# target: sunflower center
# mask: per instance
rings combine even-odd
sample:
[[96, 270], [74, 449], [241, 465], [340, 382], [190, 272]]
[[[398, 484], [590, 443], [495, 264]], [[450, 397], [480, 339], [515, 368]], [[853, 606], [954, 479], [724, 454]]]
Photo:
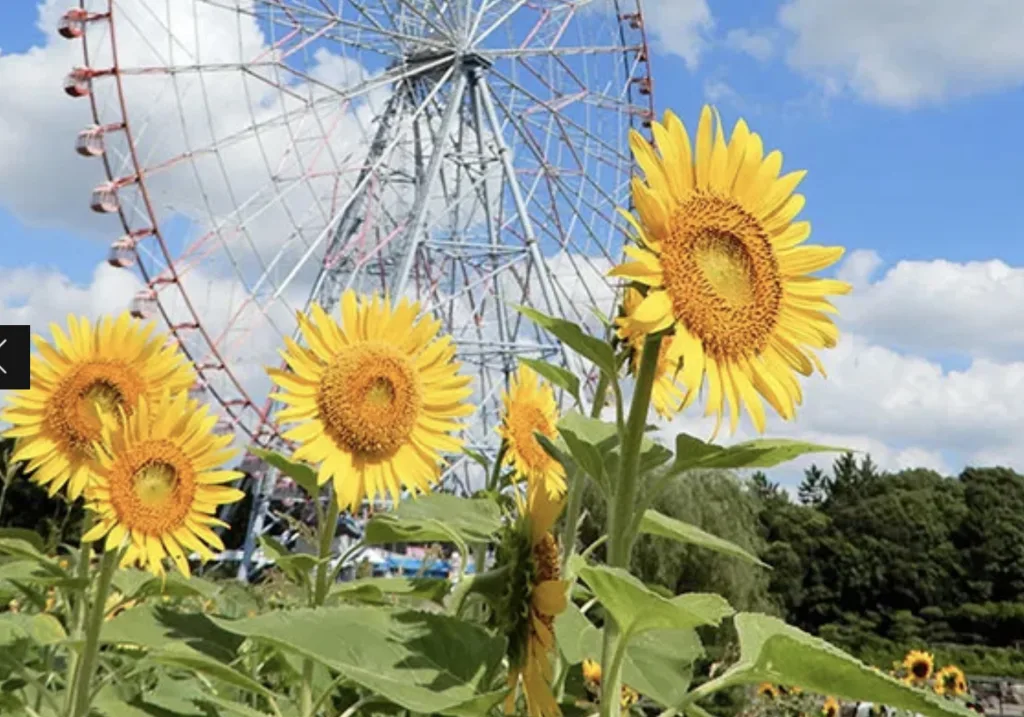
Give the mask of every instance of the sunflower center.
[[119, 417], [118, 407], [129, 416], [136, 401], [143, 391], [142, 383], [136, 369], [121, 361], [100, 360], [82, 364], [72, 369], [57, 386], [47, 408], [46, 422], [49, 429], [72, 449], [80, 452], [92, 454], [92, 442], [100, 437], [100, 412]]
[[422, 407], [421, 389], [414, 368], [406, 357], [388, 344], [365, 343], [344, 349], [325, 371], [317, 395], [317, 404], [328, 435], [341, 447], [357, 455], [368, 457], [382, 457], [390, 455], [406, 443], [414, 428]]
[[551, 533], [545, 533], [542, 537], [533, 547], [533, 556], [535, 575], [535, 582], [541, 582], [560, 579], [560, 555], [556, 541]]
[[135, 493], [141, 503], [149, 507], [163, 505], [171, 496], [177, 483], [177, 476], [174, 466], [167, 463], [155, 462], [141, 467], [133, 476]]
[[553, 460], [541, 445], [534, 434], [539, 433], [549, 437], [554, 435], [555, 427], [541, 407], [530, 403], [517, 405], [513, 404], [509, 411], [506, 419], [508, 431], [515, 443], [516, 451], [529, 468], [534, 470], [542, 468]]
[[778, 319], [782, 296], [782, 283], [777, 260], [767, 233], [755, 217], [731, 200], [700, 189], [677, 208], [671, 219], [671, 230], [663, 241], [661, 259], [664, 272], [666, 290], [671, 300], [674, 314], [703, 344], [710, 355], [719, 359], [749, 355], [765, 348]]
[[195, 493], [194, 471], [188, 458], [180, 448], [168, 440], [158, 439], [141, 442], [128, 448], [117, 456], [108, 471], [110, 500], [119, 522], [127, 528], [149, 534], [161, 534], [172, 531], [181, 526], [192, 509]]
[[925, 679], [928, 675], [929, 671], [929, 667], [928, 663], [922, 660], [920, 660], [913, 663], [911, 671], [914, 676], [919, 679]]

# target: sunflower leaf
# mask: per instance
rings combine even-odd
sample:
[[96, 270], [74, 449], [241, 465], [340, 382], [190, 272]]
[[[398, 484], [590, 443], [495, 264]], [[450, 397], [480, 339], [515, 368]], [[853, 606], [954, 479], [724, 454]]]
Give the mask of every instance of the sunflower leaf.
[[640, 532], [671, 539], [681, 543], [696, 545], [727, 555], [739, 558], [763, 567], [769, 567], [759, 559], [739, 546], [733, 543], [706, 532], [691, 524], [667, 516], [653, 509], [649, 509], [644, 513], [639, 526]]
[[317, 480], [317, 472], [313, 467], [301, 462], [294, 461], [275, 451], [257, 448], [249, 448], [251, 453], [293, 480], [311, 497], [315, 499], [319, 496], [320, 490]]
[[433, 578], [390, 577], [392, 578], [368, 578], [336, 583], [329, 593], [329, 597], [368, 603], [387, 604], [392, 597], [417, 599], [441, 604], [448, 593], [451, 586], [448, 580]]
[[[623, 666], [623, 682], [664, 707], [678, 707], [683, 702], [691, 681], [694, 662], [704, 655], [704, 649], [695, 631], [688, 629], [654, 629], [635, 637], [627, 646]], [[570, 605], [555, 621], [556, 640], [568, 664], [576, 664], [588, 659], [600, 662], [602, 651], [601, 631], [592, 624], [575, 605]]]
[[488, 540], [501, 528], [501, 512], [496, 502], [488, 498], [463, 498], [441, 493], [428, 493], [415, 498], [403, 501], [391, 512], [377, 514], [367, 523], [364, 540], [367, 545], [413, 542], [483, 542]]
[[273, 697], [273, 693], [257, 681], [228, 664], [234, 657], [242, 640], [236, 634], [217, 628], [204, 614], [184, 614], [165, 608], [147, 605], [129, 609], [105, 623], [101, 633], [101, 641], [108, 644], [132, 645], [146, 650], [145, 660], [150, 663], [186, 669], [202, 674], [238, 688], [267, 697]]
[[967, 717], [973, 714], [963, 706], [928, 691], [911, 687], [863, 663], [822, 639], [810, 635], [774, 617], [752, 613], [740, 613], [733, 618], [740, 645], [740, 659], [720, 676], [702, 685], [691, 693], [690, 700], [698, 700], [721, 689], [735, 685], [767, 682], [800, 686], [803, 690], [825, 694], [851, 701], [868, 701], [930, 717], [960, 716]]
[[572, 322], [549, 316], [526, 306], [515, 306], [516, 310], [560, 340], [564, 344], [583, 357], [589, 360], [612, 380], [617, 379], [617, 365], [612, 348], [605, 342], [588, 334], [578, 325]]
[[[473, 624], [443, 615], [363, 606], [340, 606], [314, 609], [276, 611], [237, 621], [211, 618], [218, 626], [239, 636], [300, 654], [339, 672], [353, 682], [414, 713], [456, 715], [481, 714], [479, 699], [492, 705], [500, 701], [504, 692], [491, 692], [490, 682], [504, 655], [504, 640]], [[342, 636], [338, 639], [325, 639], [325, 635]]]
[[580, 382], [578, 377], [564, 368], [543, 360], [538, 359], [520, 358], [519, 362], [529, 367], [556, 386], [566, 391], [579, 403], [580, 399]]
[[844, 448], [820, 445], [789, 439], [758, 439], [724, 447], [708, 443], [687, 434], [683, 433], [676, 436], [676, 455], [669, 472], [675, 474], [692, 469], [759, 468], [770, 468], [808, 453], [832, 452], [841, 453], [849, 450]]
[[6, 612], [0, 615], [0, 645], [9, 645], [20, 640], [29, 640], [39, 645], [51, 645], [59, 643], [67, 639], [67, 634], [59, 621], [51, 615], [40, 613], [30, 615], [21, 613]]
[[579, 577], [591, 588], [601, 604], [616, 622], [623, 633], [635, 636], [652, 629], [686, 629], [702, 626], [718, 626], [724, 618], [733, 614], [733, 610], [723, 597], [714, 594], [696, 593], [683, 594], [670, 599], [661, 596], [648, 588], [639, 580], [625, 570], [603, 566], [583, 565], [578, 568]]

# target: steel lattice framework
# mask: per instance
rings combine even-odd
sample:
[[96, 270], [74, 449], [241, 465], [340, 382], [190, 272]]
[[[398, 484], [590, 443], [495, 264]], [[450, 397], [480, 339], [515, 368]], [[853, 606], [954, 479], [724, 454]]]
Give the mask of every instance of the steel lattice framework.
[[[347, 287], [413, 297], [442, 319], [475, 383], [479, 410], [467, 437], [480, 450], [492, 449], [502, 391], [520, 356], [565, 361], [561, 348], [514, 311], [517, 304], [593, 325], [592, 305], [611, 310], [612, 292], [603, 276], [622, 248], [614, 207], [626, 205], [631, 171], [628, 130], [648, 126], [653, 113], [649, 55], [639, 0], [82, 0], [61, 21], [59, 33], [82, 44], [84, 61], [67, 76], [65, 92], [88, 100], [92, 121], [78, 135], [77, 152], [101, 160], [105, 177], [92, 192], [91, 207], [119, 218], [124, 231], [109, 249], [111, 265], [136, 268], [143, 281], [130, 309], [137, 317], [159, 316], [195, 365], [200, 379], [194, 390], [220, 406], [222, 426], [265, 446], [280, 439], [263, 366], [277, 361], [276, 348], [295, 331], [295, 315], [314, 301], [331, 310]], [[450, 476], [468, 476], [466, 462], [454, 461]]]

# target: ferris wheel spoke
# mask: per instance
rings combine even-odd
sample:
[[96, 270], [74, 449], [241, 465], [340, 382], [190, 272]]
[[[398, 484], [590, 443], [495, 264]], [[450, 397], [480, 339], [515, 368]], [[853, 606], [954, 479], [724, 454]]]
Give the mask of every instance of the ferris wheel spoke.
[[[610, 208], [606, 209], [587, 200], [582, 199], [596, 214], [609, 222], [614, 222], [614, 214], [613, 209], [617, 201], [603, 186], [589, 178], [587, 173], [583, 172], [580, 178], [604, 201], [608, 202]], [[510, 110], [502, 104], [502, 108], [508, 121], [517, 129], [517, 133], [540, 166], [544, 166], [546, 160], [538, 143], [532, 134]], [[563, 179], [557, 175], [552, 177], [549, 172], [549, 179], [557, 190], [562, 199], [574, 205], [571, 188], [567, 186]], [[602, 245], [591, 228], [587, 227], [587, 231], [598, 246]], [[609, 254], [607, 258], [612, 259]]]
[[[334, 226], [335, 220], [341, 217], [357, 197], [361, 195], [370, 179], [371, 173], [379, 169], [393, 150], [404, 137], [405, 128], [399, 127], [395, 136], [380, 153], [380, 157], [376, 159], [352, 189], [350, 196], [329, 224], [320, 232], [307, 250], [299, 259], [296, 265], [275, 293], [276, 299], [295, 278], [299, 272], [303, 268], [315, 251], [323, 242]], [[454, 73], [455, 69], [453, 65], [446, 70], [441, 78], [429, 92], [422, 102], [413, 111], [410, 118], [413, 122], [419, 117], [432, 99], [444, 86]]]

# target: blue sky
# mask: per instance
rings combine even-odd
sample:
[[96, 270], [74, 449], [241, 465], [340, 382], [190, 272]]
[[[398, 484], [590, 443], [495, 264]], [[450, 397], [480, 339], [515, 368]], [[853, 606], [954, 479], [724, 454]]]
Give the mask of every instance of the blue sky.
[[[1024, 116], [1024, 91], [1011, 89], [908, 110], [869, 104], [852, 95], [827, 98], [815, 80], [792, 70], [781, 56], [763, 62], [725, 45], [720, 39], [732, 29], [768, 25], [775, 13], [770, 3], [738, 3], [715, 4], [715, 38], [692, 71], [680, 57], [660, 50], [653, 57], [658, 112], [671, 107], [692, 124], [710, 87], [722, 82], [737, 94], [717, 100], [727, 126], [742, 115], [770, 146], [783, 150], [787, 169], [806, 168], [810, 173], [801, 190], [808, 196], [807, 216], [815, 225], [815, 241], [877, 251], [887, 264], [903, 259], [985, 260], [998, 257], [1012, 264], [1024, 263], [1024, 243], [1017, 232], [1021, 186], [1016, 179], [1024, 160], [1024, 143], [1010, 141], [1014, 117]], [[0, 230], [6, 238], [5, 265], [56, 264], [73, 280], [84, 281], [91, 273], [101, 247], [86, 250], [74, 234], [46, 227], [26, 227], [11, 211], [0, 208]], [[35, 5], [25, 0], [5, 9], [5, 22], [0, 25], [0, 53], [22, 53], [44, 42]]]
[[[657, 111], [673, 108], [692, 128], [703, 102], [714, 101], [729, 128], [742, 115], [770, 148], [783, 150], [786, 170], [810, 170], [800, 189], [809, 199], [803, 216], [814, 224], [813, 242], [847, 246], [849, 260], [842, 270], [859, 285], [856, 294], [843, 306], [845, 339], [832, 358], [830, 381], [809, 384], [806, 418], [796, 426], [772, 424], [771, 432], [836, 440], [877, 453], [884, 464], [923, 463], [954, 471], [965, 462], [1002, 462], [1024, 467], [1024, 450], [1015, 438], [1024, 427], [1024, 325], [1015, 308], [1024, 300], [1024, 245], [1019, 230], [1024, 144], [1015, 140], [1024, 106], [1024, 26], [1017, 0], [980, 0], [976, 18], [957, 0], [933, 0], [926, 13], [915, 0], [784, 0], [777, 2], [682, 0], [647, 0]], [[46, 10], [46, 33], [39, 28], [36, 2], [9, 2], [0, 29], [0, 90], [20, 98], [0, 114], [0, 186], [0, 321], [25, 303], [49, 300], [26, 289], [4, 294], [4, 279], [26, 288], [46, 273], [77, 286], [86, 296], [106, 245], [60, 228], [61, 222], [28, 227], [23, 220], [16, 178], [2, 181], [5, 168], [18, 165], [16, 156], [61, 146], [61, 163], [84, 162], [72, 152], [73, 134], [32, 135], [26, 125], [67, 105], [58, 84], [70, 60], [56, 56], [51, 87], [28, 86], [3, 68], [61, 51], [49, 28], [57, 3]], [[16, 93], [41, 93], [38, 106], [55, 108], [33, 116], [32, 99]], [[4, 135], [34, 138], [15, 148], [4, 144]], [[78, 189], [66, 202], [84, 202]], [[33, 191], [51, 191], [44, 180]], [[968, 442], [954, 454], [946, 448]], [[681, 422], [687, 430], [701, 422]]]

